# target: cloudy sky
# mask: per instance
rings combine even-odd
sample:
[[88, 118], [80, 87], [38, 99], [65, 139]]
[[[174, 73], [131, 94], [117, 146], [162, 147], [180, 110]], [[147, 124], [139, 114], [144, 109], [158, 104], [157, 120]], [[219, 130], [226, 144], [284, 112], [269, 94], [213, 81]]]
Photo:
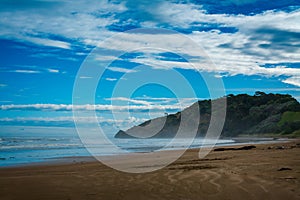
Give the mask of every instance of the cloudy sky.
[[[253, 93], [258, 90], [268, 93], [289, 93], [300, 101], [300, 2], [296, 0], [222, 0], [218, 1], [202, 0], [193, 1], [131, 0], [124, 1], [86, 0], [0, 0], [0, 59], [0, 124], [61, 126], [69, 124], [72, 120], [72, 108], [85, 111], [95, 108], [100, 122], [109, 126], [113, 122], [117, 122], [119, 127], [128, 127], [149, 118], [177, 111], [199, 99], [221, 96], [223, 94]], [[99, 83], [94, 93], [94, 103], [81, 96], [74, 96], [73, 92], [75, 79], [81, 82], [92, 80], [99, 77]], [[80, 69], [94, 64], [94, 69], [97, 73], [79, 73]], [[120, 113], [124, 112], [129, 113], [114, 120], [111, 111]], [[189, 84], [193, 91], [193, 95], [185, 88], [184, 84]], [[82, 116], [82, 121], [87, 123], [91, 120]], [[223, 81], [224, 89], [219, 85], [219, 80]], [[116, 94], [116, 87], [122, 88]], [[72, 107], [74, 100], [77, 104]]]

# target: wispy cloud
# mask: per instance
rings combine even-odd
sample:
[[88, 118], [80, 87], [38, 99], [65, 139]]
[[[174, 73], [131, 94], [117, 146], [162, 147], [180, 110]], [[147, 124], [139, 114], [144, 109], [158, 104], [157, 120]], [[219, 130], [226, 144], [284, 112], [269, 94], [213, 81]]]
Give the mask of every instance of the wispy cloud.
[[113, 98], [108, 98], [105, 100], [111, 100], [109, 101], [115, 102], [119, 101], [131, 103], [143, 105], [151, 105], [151, 102], [143, 100], [131, 99], [132, 98], [122, 97], [115, 97]]
[[102, 55], [100, 56], [96, 56], [95, 60], [100, 61], [112, 61], [120, 59], [119, 58], [115, 56], [108, 56]]
[[122, 112], [126, 111], [141, 112], [146, 112], [150, 110], [153, 111], [158, 111], [169, 110], [174, 111], [181, 110], [183, 109], [182, 105], [177, 104], [173, 105], [105, 105], [99, 104], [93, 105], [89, 104], [83, 105], [61, 104], [24, 104], [20, 105], [13, 104], [9, 105], [2, 105], [0, 106], [0, 110], [30, 110], [34, 111], [37, 110], [58, 111], [70, 111], [74, 110], [83, 111], [118, 111]]
[[124, 68], [118, 67], [111, 67], [107, 68], [107, 69], [114, 72], [127, 73], [131, 73], [138, 72], [136, 70]]
[[57, 69], [48, 69], [48, 72], [53, 73], [58, 73], [61, 72]]
[[133, 98], [123, 97], [119, 97], [107, 98], [104, 100], [108, 100], [114, 102], [127, 102], [128, 104], [131, 103], [138, 105], [145, 105], [149, 106], [154, 105], [158, 106], [161, 105], [175, 105], [180, 103], [182, 107], [184, 107], [188, 106], [197, 101], [201, 99], [191, 98], [170, 98], [162, 97], [162, 98], [143, 96], [145, 97], [137, 97]]
[[94, 77], [86, 76], [81, 76], [78, 78], [83, 79], [90, 79]]
[[283, 80], [282, 82], [293, 85], [300, 87], [300, 76], [293, 76], [295, 77], [291, 77]]
[[[300, 73], [300, 69], [286, 66], [280, 63], [299, 63], [300, 59], [298, 55], [300, 54], [300, 49], [295, 47], [300, 45], [296, 38], [300, 37], [300, 33], [278, 30], [273, 30], [272, 35], [266, 30], [262, 30], [254, 29], [251, 37], [247, 34], [242, 32], [234, 33], [206, 32], [198, 32], [196, 31], [189, 35], [195, 43], [201, 45], [196, 48], [194, 47], [198, 45], [189, 46], [183, 41], [178, 41], [182, 36], [175, 34], [170, 35], [158, 34], [122, 33], [116, 40], [112, 41], [113, 44], [101, 46], [101, 48], [107, 48], [113, 50], [121, 49], [125, 50], [128, 48], [136, 49], [144, 45], [145, 41], [150, 41], [157, 46], [168, 47], [171, 49], [178, 49], [178, 53], [184, 54], [185, 50], [189, 52], [189, 62], [185, 62], [173, 60], [162, 60], [158, 53], [157, 49], [151, 50], [146, 52], [148, 56], [126, 59], [131, 62], [138, 63], [158, 69], [171, 69], [175, 68], [186, 69], [196, 69], [202, 71], [220, 73], [229, 76], [234, 76], [239, 74], [244, 75], [257, 75], [265, 77], [273, 77], [284, 76], [297, 78], [296, 76]], [[265, 64], [273, 64], [274, 67], [266, 67]], [[265, 48], [264, 44], [269, 44], [269, 48]], [[201, 46], [204, 51], [198, 51]], [[283, 35], [290, 34], [289, 38]], [[170, 43], [170, 41], [177, 41], [176, 43]], [[266, 37], [272, 38], [267, 41]], [[254, 41], [253, 37], [258, 37]], [[215, 63], [214, 67], [211, 62]], [[125, 74], [127, 72], [123, 70]]]
[[71, 44], [67, 42], [63, 41], [54, 40], [42, 38], [28, 37], [24, 40], [26, 40], [33, 43], [40, 45], [51, 47], [53, 47], [65, 49], [71, 49]]
[[41, 73], [41, 71], [33, 70], [10, 70], [10, 72], [20, 73], [29, 74], [36, 74]]
[[255, 87], [251, 88], [227, 88], [226, 91], [229, 92], [253, 92], [257, 91], [272, 92], [292, 92], [290, 91], [296, 92], [300, 92], [300, 88], [297, 87], [297, 89], [294, 85], [294, 87], [280, 88], [259, 88]]
[[50, 73], [54, 73], [55, 74], [60, 73], [60, 70], [55, 67], [51, 68], [47, 68], [42, 66], [32, 65], [14, 65], [16, 66], [8, 67], [3, 67], [1, 70], [1, 72], [17, 73], [30, 74]]
[[[67, 40], [83, 41], [86, 39], [96, 39], [98, 40], [107, 37], [105, 33], [105, 27], [118, 20], [114, 18], [114, 14], [122, 12], [126, 10], [124, 3], [115, 3], [108, 1], [99, 1], [91, 3], [84, 1], [69, 2], [69, 1], [57, 2], [49, 7], [48, 4], [41, 1], [39, 6], [34, 8], [34, 13], [31, 6], [26, 7], [22, 7], [17, 3], [11, 3], [9, 10], [7, 3], [0, 1], [0, 25], [2, 28], [0, 33], [0, 37], [10, 38], [14, 38], [44, 46], [57, 47], [57, 48], [70, 49], [72, 45], [66, 40], [57, 40], [48, 36], [58, 36], [69, 39]], [[100, 30], [102, 34], [98, 34]]]
[[[147, 65], [154, 68], [170, 69], [174, 68], [191, 69], [191, 63], [199, 70], [220, 73], [229, 76], [234, 76], [238, 74], [247, 75], [258, 75], [266, 77], [279, 76], [286, 76], [280, 80], [284, 83], [299, 86], [299, 69], [291, 68], [287, 66], [280, 67], [279, 63], [300, 63], [300, 47], [300, 25], [299, 21], [300, 15], [300, 9], [296, 6], [285, 9], [267, 9], [250, 14], [233, 14], [210, 12], [210, 7], [225, 6], [241, 6], [256, 2], [256, 0], [228, 0], [216, 3], [212, 3], [205, 1], [196, 2], [184, 1], [153, 1], [149, 3], [127, 0], [120, 3], [113, 1], [99, 1], [92, 4], [81, 1], [72, 2], [68, 1], [51, 3], [51, 12], [45, 12], [49, 5], [49, 1], [43, 2], [38, 6], [28, 3], [24, 6], [0, 2], [0, 24], [1, 28], [0, 37], [19, 40], [34, 43], [39, 45], [59, 48], [68, 50], [77, 45], [83, 49], [90, 45], [100, 47], [104, 50], [120, 50], [137, 49], [145, 44], [145, 41], [153, 42], [153, 37], [159, 37], [158, 46], [178, 48], [179, 53], [183, 53], [187, 48], [191, 57], [199, 57], [199, 49], [194, 49], [190, 46], [186, 46], [184, 42], [179, 40], [176, 34], [146, 34], [142, 33], [134, 34], [123, 33], [109, 45], [103, 46], [99, 45], [104, 39], [113, 36], [116, 30], [112, 28], [118, 25], [132, 27], [146, 26], [155, 27], [163, 27], [181, 31], [203, 48], [211, 60], [215, 63], [215, 68], [201, 59], [190, 60], [190, 64], [182, 62], [162, 60], [157, 56], [150, 58], [142, 57], [129, 59], [129, 61]], [[110, 66], [109, 70], [122, 73], [132, 73], [136, 70]], [[109, 55], [96, 58], [100, 61], [120, 59]], [[20, 73], [40, 73], [33, 70], [18, 69], [13, 71]], [[286, 7], [290, 4], [276, 1], [276, 5], [282, 5]], [[235, 31], [223, 32], [221, 28], [231, 28]], [[275, 64], [274, 68], [263, 67], [266, 64]], [[157, 54], [157, 48], [153, 50], [146, 53]], [[295, 1], [291, 1], [290, 5], [300, 5]], [[31, 12], [33, 7], [36, 12]], [[110, 77], [108, 81], [114, 81]]]
[[113, 78], [107, 78], [104, 80], [111, 81], [117, 81], [119, 79]]
[[[196, 62], [193, 60], [189, 62], [185, 62], [167, 61], [159, 60], [154, 57], [150, 58], [132, 59], [132, 62], [141, 63], [152, 67], [158, 69], [170, 69], [174, 68], [187, 69], [192, 69], [190, 70], [196, 69], [202, 71], [221, 73], [225, 75], [236, 75], [240, 74], [245, 75], [258, 75], [270, 77], [273, 76], [280, 76], [284, 75], [287, 76], [291, 76], [296, 75], [300, 73], [300, 68], [290, 68], [285, 66], [267, 67], [260, 66], [253, 62], [249, 62], [247, 66], [247, 61], [241, 61], [237, 60], [237, 61], [232, 60], [231, 65], [228, 65], [231, 63], [226, 63], [226, 65], [218, 63], [213, 67], [210, 62]], [[226, 62], [226, 60], [223, 61]]]
[[[142, 57], [132, 59], [129, 61], [145, 64], [151, 67], [169, 69], [174, 68], [191, 69], [193, 64], [198, 70], [220, 73], [230, 76], [234, 76], [239, 74], [246, 75], [258, 75], [266, 77], [279, 76], [285, 76], [297, 79], [296, 75], [299, 74], [299, 69], [290, 68], [287, 66], [277, 66], [281, 63], [299, 63], [300, 59], [298, 55], [300, 54], [299, 44], [300, 32], [300, 24], [297, 22], [300, 17], [300, 9], [296, 9], [292, 11], [269, 10], [255, 15], [211, 14], [207, 13], [201, 5], [167, 2], [163, 2], [153, 11], [155, 16], [159, 16], [156, 25], [163, 22], [171, 27], [189, 29], [191, 33], [187, 35], [207, 53], [206, 57], [216, 64], [214, 68], [209, 64], [200, 59], [195, 59], [188, 63], [172, 61], [164, 61], [158, 58], [158, 56], [150, 58]], [[180, 49], [184, 50], [188, 49], [190, 56], [203, 56], [199, 51], [179, 40], [177, 34], [131, 34], [123, 33], [108, 45], [103, 46], [95, 41], [95, 44], [105, 49], [117, 50], [136, 49], [144, 45], [146, 40], [152, 42], [154, 37], [161, 38], [160, 40], [156, 40], [157, 46], [168, 47], [173, 50], [177, 44], [178, 53], [182, 53]], [[196, 31], [195, 24], [200, 27], [203, 26], [215, 26], [216, 30], [204, 31]], [[218, 30], [218, 26], [227, 27], [234, 27], [237, 31], [226, 33]], [[266, 64], [273, 64], [277, 67], [271, 69], [263, 66]], [[153, 50], [147, 53], [155, 54], [158, 50]], [[290, 83], [295, 83], [295, 81], [288, 81]], [[177, 41], [172, 43], [168, 41]]]

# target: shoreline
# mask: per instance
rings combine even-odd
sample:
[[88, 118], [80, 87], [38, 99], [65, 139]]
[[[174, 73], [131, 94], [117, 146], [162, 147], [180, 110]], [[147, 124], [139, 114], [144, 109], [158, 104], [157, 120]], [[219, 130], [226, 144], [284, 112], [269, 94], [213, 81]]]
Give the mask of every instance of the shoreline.
[[[22, 163], [18, 163], [11, 165], [4, 166], [0, 166], [0, 170], [3, 168], [17, 168], [21, 167], [40, 166], [56, 165], [65, 164], [79, 163], [90, 162], [99, 162], [94, 156], [90, 155], [91, 156], [77, 156], [61, 157], [45, 158], [39, 161], [35, 162]], [[224, 139], [233, 140], [236, 142], [230, 143], [221, 143], [217, 144], [212, 148], [221, 147], [230, 147], [246, 145], [252, 145], [267, 144], [296, 141], [300, 139], [282, 138], [269, 138], [265, 137], [263, 138], [239, 137], [235, 137], [237, 138], [221, 138]], [[123, 158], [124, 157], [129, 156], [135, 153], [129, 153], [127, 154], [121, 154], [103, 155], [99, 155], [96, 157], [101, 157], [105, 159], [113, 159], [119, 157]], [[205, 145], [207, 146], [199, 147], [191, 147], [186, 150], [186, 151], [191, 150], [195, 150], [197, 149], [210, 147], [210, 145]], [[179, 151], [183, 149], [179, 148], [173, 148], [175, 149], [170, 149], [161, 151], [159, 152]], [[138, 154], [142, 154], [141, 152]]]
[[[101, 162], [94, 157], [96, 156], [78, 156], [64, 157], [46, 158], [40, 161], [36, 162], [21, 163], [19, 164], [4, 166], [0, 166], [0, 170], [3, 169], [30, 167], [49, 166], [66, 165], [80, 163]], [[286, 143], [300, 140], [300, 139], [280, 138], [251, 138], [247, 137], [249, 138], [236, 138], [241, 142], [229, 143], [221, 143], [218, 145], [214, 145], [213, 149], [221, 147], [231, 148], [232, 147], [239, 147], [247, 145], [262, 145], [275, 144]], [[117, 158], [125, 159], [135, 153], [129, 153], [127, 154], [118, 154], [98, 156], [96, 157], [101, 157], [101, 159], [108, 160], [113, 160]], [[188, 151], [195, 150], [199, 151], [202, 148], [209, 148], [209, 145], [207, 146], [190, 148], [185, 151]], [[170, 150], [164, 150], [159, 152], [174, 152], [183, 150], [181, 149], [172, 149]], [[142, 155], [144, 153], [137, 153]], [[231, 139], [235, 141], [235, 138]]]
[[[74, 156], [62, 157], [44, 158], [36, 162], [36, 161], [24, 163], [16, 163], [16, 164], [0, 166], [0, 169], [18, 168], [36, 166], [60, 165], [67, 164], [78, 163], [95, 162], [99, 162], [94, 156], [90, 155], [91, 156]], [[212, 148], [225, 147], [233, 147], [247, 145], [258, 145], [263, 144], [261, 145], [268, 144], [285, 143], [300, 140], [296, 138], [286, 138], [260, 137], [262, 138], [256, 137], [237, 137], [233, 138], [221, 138], [223, 139], [236, 141], [232, 143], [223, 143], [215, 144]], [[106, 160], [118, 158], [118, 157], [123, 158], [130, 155], [135, 153], [129, 153], [125, 154], [121, 154], [103, 155], [97, 155], [96, 157], [100, 157]], [[196, 150], [202, 148], [209, 148], [211, 145], [206, 145], [202, 147], [189, 147], [186, 151], [192, 150]], [[181, 148], [175, 148], [173, 149], [168, 149], [159, 152], [166, 152], [181, 151]], [[138, 154], [142, 154], [142, 152], [138, 152]]]

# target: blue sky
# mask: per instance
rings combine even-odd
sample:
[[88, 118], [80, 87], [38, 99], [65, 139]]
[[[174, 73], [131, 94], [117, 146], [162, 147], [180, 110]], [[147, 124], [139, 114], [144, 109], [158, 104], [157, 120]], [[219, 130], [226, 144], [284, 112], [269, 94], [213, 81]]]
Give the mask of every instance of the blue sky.
[[[263, 0], [229, 0], [215, 1], [205, 0], [193, 1], [129, 0], [125, 1], [59, 0], [0, 0], [0, 94], [0, 125], [26, 125], [69, 126], [72, 122], [71, 103], [77, 98], [75, 108], [84, 112], [90, 109], [89, 104], [95, 103], [99, 122], [105, 125], [117, 124], [117, 127], [124, 128], [141, 122], [146, 119], [177, 111], [197, 100], [218, 96], [222, 94], [253, 93], [258, 90], [268, 93], [289, 93], [300, 101], [300, 2], [296, 0], [273, 1]], [[73, 97], [73, 88], [75, 79], [90, 81], [94, 77], [77, 74], [84, 61], [91, 59], [95, 47], [101, 50], [101, 55], [97, 55], [98, 69], [108, 60], [112, 62], [104, 71], [94, 95], [94, 102], [90, 102], [83, 97]], [[164, 80], [173, 90], [154, 81], [130, 91], [132, 80], [136, 81], [151, 77], [158, 80]], [[160, 38], [159, 43], [162, 47], [159, 51], [140, 48], [134, 51], [126, 52], [128, 48], [140, 47], [154, 38]], [[205, 85], [205, 77], [213, 77], [211, 82], [223, 80], [225, 90], [220, 92], [218, 85]], [[177, 78], [178, 73], [190, 85], [194, 92], [192, 96]], [[186, 37], [201, 48], [203, 52], [181, 42], [181, 37]], [[138, 32], [129, 32], [137, 28], [151, 28], [151, 30]], [[100, 43], [116, 35], [118, 35], [110, 44]], [[118, 83], [124, 87], [118, 94], [114, 93]], [[121, 113], [120, 118], [116, 119], [111, 115], [115, 112]], [[167, 47], [181, 49], [176, 52], [168, 51]], [[215, 96], [209, 93], [208, 87], [217, 92]], [[82, 121], [88, 124], [89, 120], [83, 116]], [[113, 57], [120, 52], [126, 53], [118, 57]], [[171, 30], [175, 32], [162, 31], [156, 28]], [[129, 104], [130, 115], [123, 113], [127, 112]], [[210, 64], [205, 62], [206, 58], [210, 60]], [[188, 53], [182, 54], [186, 48]]]

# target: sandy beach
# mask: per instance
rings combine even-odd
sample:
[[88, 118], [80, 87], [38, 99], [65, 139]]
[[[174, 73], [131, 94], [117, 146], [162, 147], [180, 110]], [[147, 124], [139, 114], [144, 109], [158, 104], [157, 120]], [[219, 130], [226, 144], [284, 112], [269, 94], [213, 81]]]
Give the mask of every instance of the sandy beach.
[[[300, 140], [286, 143], [261, 144], [249, 149], [239, 148], [247, 145], [228, 147], [218, 147], [203, 159], [198, 159], [198, 149], [189, 150], [176, 162], [160, 170], [148, 173], [138, 174], [119, 172], [91, 159], [70, 159], [66, 162], [60, 162], [19, 167], [0, 168], [0, 194], [1, 200], [12, 199], [114, 199], [180, 199], [184, 200], [193, 199], [287, 199], [300, 199]], [[123, 157], [119, 162], [127, 162]]]

